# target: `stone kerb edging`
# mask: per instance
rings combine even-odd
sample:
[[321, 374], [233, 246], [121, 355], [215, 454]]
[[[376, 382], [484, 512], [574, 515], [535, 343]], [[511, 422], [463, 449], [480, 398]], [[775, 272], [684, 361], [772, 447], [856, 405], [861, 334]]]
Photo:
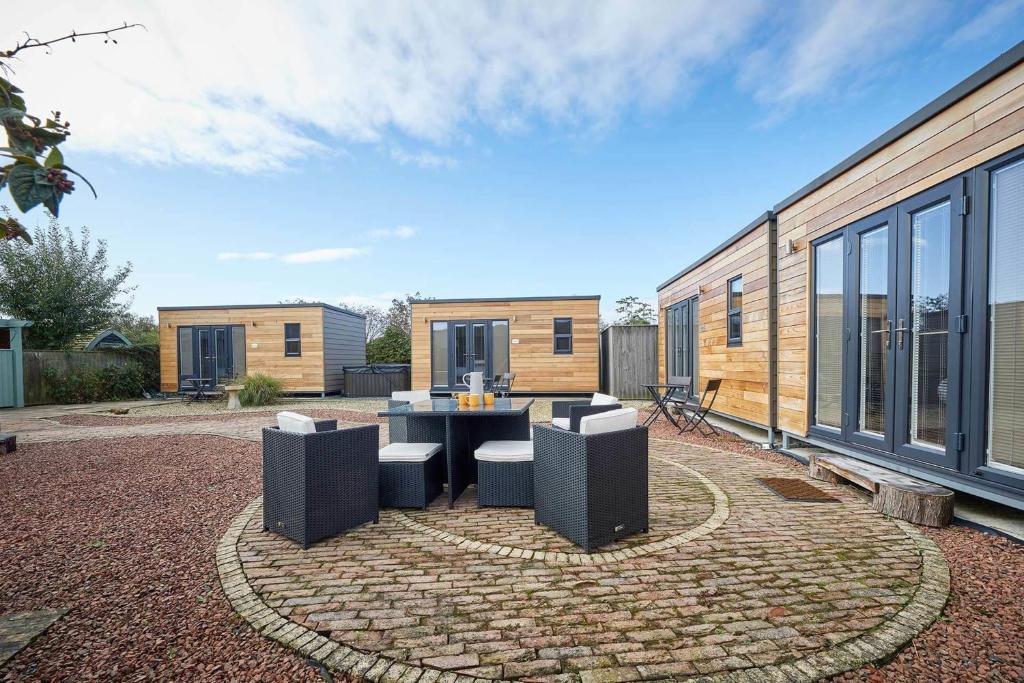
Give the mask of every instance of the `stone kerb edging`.
[[597, 566], [635, 559], [682, 545], [708, 534], [721, 526], [730, 517], [728, 497], [720, 487], [703, 474], [687, 466], [659, 456], [650, 456], [650, 458], [680, 469], [699, 481], [712, 494], [714, 507], [711, 515], [702, 523], [683, 532], [658, 541], [609, 552], [593, 553], [568, 553], [553, 551], [539, 551], [479, 541], [438, 529], [416, 521], [398, 511], [394, 511], [395, 519], [403, 526], [413, 531], [427, 535], [469, 552], [485, 553], [527, 560], [536, 560], [555, 565]]

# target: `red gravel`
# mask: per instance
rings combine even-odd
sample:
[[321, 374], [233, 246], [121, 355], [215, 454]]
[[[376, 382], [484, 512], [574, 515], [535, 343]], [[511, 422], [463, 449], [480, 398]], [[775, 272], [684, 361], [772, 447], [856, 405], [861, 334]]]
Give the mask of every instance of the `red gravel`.
[[5, 680], [249, 680], [314, 681], [320, 679], [298, 656], [260, 637], [235, 615], [221, 590], [214, 561], [215, 545], [235, 515], [260, 492], [259, 445], [212, 437], [155, 437], [21, 445], [15, 454], [0, 458], [0, 601], [0, 614], [51, 607], [70, 607], [70, 613], [12, 661], [3, 673]]

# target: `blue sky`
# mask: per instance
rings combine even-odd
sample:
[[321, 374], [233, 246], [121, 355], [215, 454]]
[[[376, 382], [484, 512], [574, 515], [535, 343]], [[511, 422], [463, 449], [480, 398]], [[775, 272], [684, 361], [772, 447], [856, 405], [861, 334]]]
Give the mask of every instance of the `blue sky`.
[[656, 286], [781, 199], [1024, 38], [1024, 1], [936, 2], [677, 3], [425, 4], [293, 4], [250, 2], [246, 16], [192, 2], [90, 3], [88, 11], [67, 2], [39, 14], [34, 3], [20, 3], [0, 35], [8, 45], [15, 26], [40, 36], [140, 20], [148, 29], [122, 35], [118, 47], [80, 43], [49, 55], [26, 53], [14, 76], [36, 111], [59, 107], [74, 125], [65, 157], [97, 185], [98, 201], [81, 192], [64, 201], [62, 219], [108, 241], [111, 259], [134, 263], [135, 311], [153, 315], [157, 306], [275, 302], [291, 297], [381, 305], [407, 291], [442, 297], [601, 294], [605, 318], [613, 319], [614, 299], [633, 294], [653, 301]]

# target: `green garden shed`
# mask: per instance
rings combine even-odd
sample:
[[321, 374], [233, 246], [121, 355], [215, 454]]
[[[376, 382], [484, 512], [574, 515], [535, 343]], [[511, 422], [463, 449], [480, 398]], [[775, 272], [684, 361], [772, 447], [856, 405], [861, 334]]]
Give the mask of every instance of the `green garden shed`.
[[23, 329], [32, 325], [31, 321], [8, 319], [0, 319], [0, 408], [24, 407], [23, 372], [23, 360], [22, 356], [23, 342]]

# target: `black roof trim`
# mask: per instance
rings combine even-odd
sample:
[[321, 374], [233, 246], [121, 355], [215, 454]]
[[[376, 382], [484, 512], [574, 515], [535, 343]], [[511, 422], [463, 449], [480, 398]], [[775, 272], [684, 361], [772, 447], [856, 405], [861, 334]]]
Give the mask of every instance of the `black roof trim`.
[[776, 218], [772, 210], [768, 210], [752, 221], [739, 231], [728, 238], [723, 242], [675, 275], [665, 281], [658, 286], [656, 291], [660, 291], [687, 274], [730, 245], [743, 237], [761, 225]]
[[494, 302], [539, 301], [582, 300], [600, 300], [601, 295], [572, 295], [570, 296], [542, 296], [467, 298], [435, 299], [420, 299], [412, 300], [411, 303], [429, 304], [430, 303], [463, 303]]
[[335, 306], [320, 302], [311, 302], [309, 303], [250, 304], [238, 305], [212, 305], [190, 306], [180, 306], [158, 307], [158, 311], [190, 311], [221, 309], [257, 309], [280, 308], [305, 308], [314, 307], [325, 308], [333, 311], [351, 315], [365, 319], [365, 315], [350, 310], [345, 308]]
[[1021, 41], [986, 65], [851, 155], [773, 207], [776, 215], [866, 159], [899, 138], [1017, 65], [1024, 60], [1024, 41]]

